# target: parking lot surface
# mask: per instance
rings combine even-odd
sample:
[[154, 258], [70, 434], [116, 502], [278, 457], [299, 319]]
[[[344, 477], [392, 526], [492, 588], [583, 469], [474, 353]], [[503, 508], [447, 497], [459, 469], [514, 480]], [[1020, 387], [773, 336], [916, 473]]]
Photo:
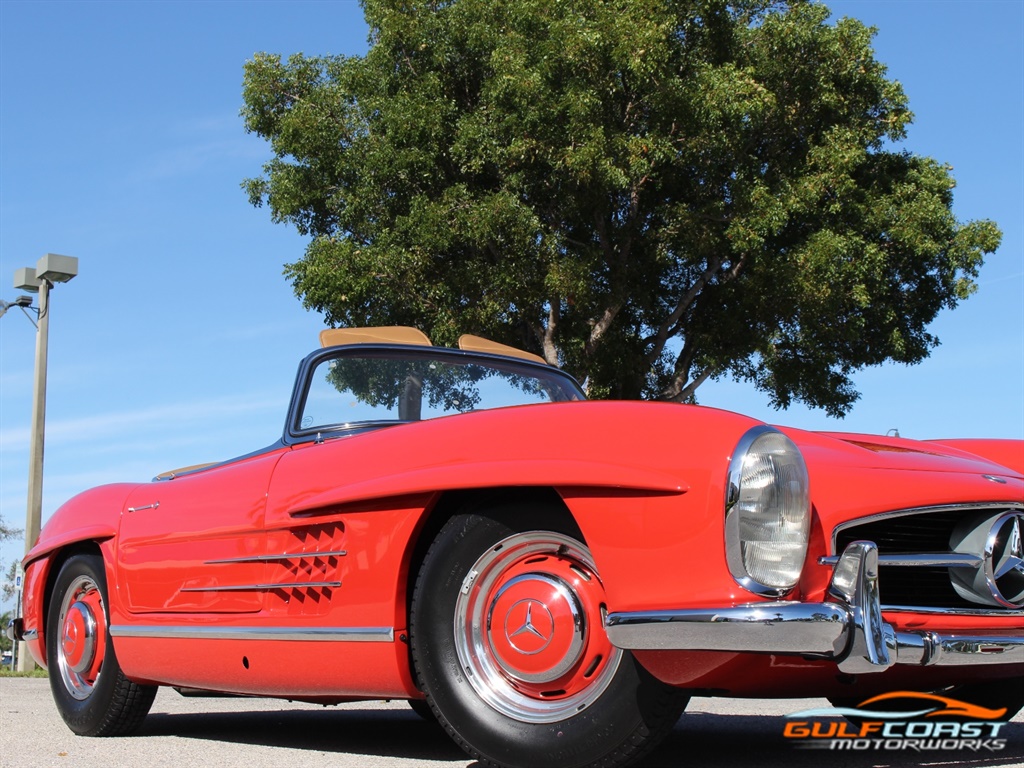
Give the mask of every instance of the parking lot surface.
[[[140, 732], [132, 737], [99, 739], [76, 737], [63, 724], [52, 703], [47, 680], [37, 678], [0, 678], [0, 765], [4, 768], [176, 768], [186, 765], [250, 768], [403, 768], [437, 766], [460, 768], [476, 765], [433, 724], [420, 719], [404, 702], [366, 702], [327, 707], [250, 698], [184, 698], [171, 689], [162, 688]], [[741, 700], [694, 698], [668, 740], [641, 764], [643, 768], [703, 767], [740, 768], [755, 764], [760, 768], [901, 768], [905, 766], [976, 766], [980, 768], [1024, 768], [1024, 713], [1002, 728], [1005, 746], [997, 751], [964, 749], [917, 752], [905, 750], [826, 751], [796, 748], [794, 740], [784, 738], [785, 715], [808, 708], [829, 706], [824, 700]]]

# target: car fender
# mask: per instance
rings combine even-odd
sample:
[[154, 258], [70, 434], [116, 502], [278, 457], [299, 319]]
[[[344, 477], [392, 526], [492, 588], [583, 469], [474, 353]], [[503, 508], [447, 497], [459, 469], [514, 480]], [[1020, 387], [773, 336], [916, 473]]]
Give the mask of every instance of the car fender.
[[24, 559], [26, 565], [41, 557], [72, 544], [85, 541], [99, 541], [116, 536], [125, 501], [137, 484], [112, 484], [91, 489], [74, 497], [59, 508], [51, 517], [43, 528], [35, 544]]
[[623, 464], [567, 459], [513, 459], [493, 461], [477, 461], [454, 465], [422, 467], [342, 486], [333, 487], [312, 497], [304, 498], [286, 511], [291, 515], [298, 515], [326, 507], [454, 489], [478, 489], [507, 486], [534, 486], [538, 487], [577, 486], [627, 490], [646, 493], [682, 495], [689, 490], [689, 486], [674, 475]]
[[32, 548], [24, 559], [25, 576], [22, 612], [30, 653], [39, 664], [45, 667], [47, 663], [45, 648], [45, 621], [47, 606], [47, 592], [61, 561], [60, 553], [67, 548], [88, 542], [96, 544], [103, 554], [111, 600], [110, 611], [115, 611], [116, 592], [111, 547], [116, 535], [125, 500], [136, 484], [112, 484], [91, 489], [74, 497], [63, 505], [50, 517]]
[[[268, 499], [266, 522], [269, 530], [284, 530], [341, 515], [356, 515], [373, 510], [409, 509], [413, 534], [399, 574], [378, 568], [366, 579], [375, 586], [374, 602], [391, 602], [390, 616], [404, 615], [404, 589], [389, 595], [386, 585], [405, 583], [420, 532], [434, 529], [424, 523], [440, 494], [475, 490], [549, 488], [560, 496], [579, 526], [608, 590], [610, 610], [634, 610], [699, 598], [710, 603], [737, 587], [726, 567], [721, 524], [729, 459], [743, 433], [761, 422], [728, 412], [677, 404], [603, 401], [516, 407], [404, 425], [371, 434], [294, 446], [276, 468]], [[441, 515], [453, 510], [444, 504]]]

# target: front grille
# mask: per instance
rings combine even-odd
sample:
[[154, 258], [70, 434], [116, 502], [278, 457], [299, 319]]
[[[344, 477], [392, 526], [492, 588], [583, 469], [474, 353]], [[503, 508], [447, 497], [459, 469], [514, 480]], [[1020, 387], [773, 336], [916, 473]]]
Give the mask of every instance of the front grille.
[[[844, 525], [835, 530], [833, 537], [835, 555], [840, 555], [850, 543], [860, 540], [875, 542], [879, 553], [879, 592], [884, 608], [910, 608], [914, 607], [961, 610], [1013, 610], [1004, 606], [986, 604], [981, 600], [967, 599], [954, 588], [951, 576], [952, 568], [936, 564], [910, 565], [886, 563], [886, 559], [902, 555], [954, 555], [951, 540], [958, 525], [969, 526], [976, 521], [1020, 511], [1020, 504], [984, 505], [979, 504], [895, 512]], [[976, 555], [983, 569], [985, 552], [981, 548], [969, 554]], [[961, 546], [960, 554], [966, 554]]]

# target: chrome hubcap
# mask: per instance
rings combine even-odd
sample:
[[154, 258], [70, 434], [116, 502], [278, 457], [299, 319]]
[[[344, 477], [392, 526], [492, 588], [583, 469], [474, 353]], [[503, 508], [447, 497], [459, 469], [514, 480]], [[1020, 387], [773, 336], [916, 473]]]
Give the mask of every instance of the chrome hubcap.
[[62, 652], [68, 668], [75, 673], [83, 673], [89, 668], [95, 656], [96, 621], [89, 606], [81, 602], [75, 602], [69, 609], [64, 622], [62, 637]]
[[59, 619], [60, 634], [56, 661], [59, 673], [66, 689], [74, 699], [84, 700], [91, 694], [100, 674], [105, 644], [105, 616], [99, 589], [94, 580], [86, 576], [76, 578], [65, 593]]
[[556, 533], [537, 531], [517, 534], [498, 543], [479, 558], [464, 581], [456, 603], [455, 630], [456, 649], [467, 680], [482, 700], [494, 709], [519, 721], [540, 723], [557, 722], [588, 707], [604, 692], [617, 669], [623, 654], [608, 641], [603, 625], [604, 591], [588, 550], [571, 538]]
[[489, 607], [487, 622], [487, 632], [490, 648], [496, 662], [509, 677], [532, 683], [550, 683], [558, 680], [578, 661], [583, 650], [585, 624], [582, 607], [569, 586], [559, 579], [542, 573], [532, 573], [513, 578], [499, 589]]

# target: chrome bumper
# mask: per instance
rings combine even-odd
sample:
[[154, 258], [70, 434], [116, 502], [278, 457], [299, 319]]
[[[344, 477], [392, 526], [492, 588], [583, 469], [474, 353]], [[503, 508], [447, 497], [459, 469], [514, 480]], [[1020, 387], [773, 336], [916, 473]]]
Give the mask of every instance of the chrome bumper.
[[617, 613], [608, 614], [606, 628], [609, 639], [616, 647], [632, 650], [700, 650], [767, 653], [819, 657], [836, 661], [841, 671], [853, 674], [882, 671], [896, 664], [935, 665], [1024, 664], [1024, 634], [998, 636], [897, 631], [882, 619], [878, 590], [878, 550], [873, 542], [857, 541], [847, 547], [836, 566], [829, 589], [829, 601], [818, 603], [788, 602], [760, 602], [724, 608]]
[[9, 621], [5, 631], [6, 636], [11, 640], [16, 642], [20, 642], [24, 640], [24, 626], [22, 618], [14, 618]]

